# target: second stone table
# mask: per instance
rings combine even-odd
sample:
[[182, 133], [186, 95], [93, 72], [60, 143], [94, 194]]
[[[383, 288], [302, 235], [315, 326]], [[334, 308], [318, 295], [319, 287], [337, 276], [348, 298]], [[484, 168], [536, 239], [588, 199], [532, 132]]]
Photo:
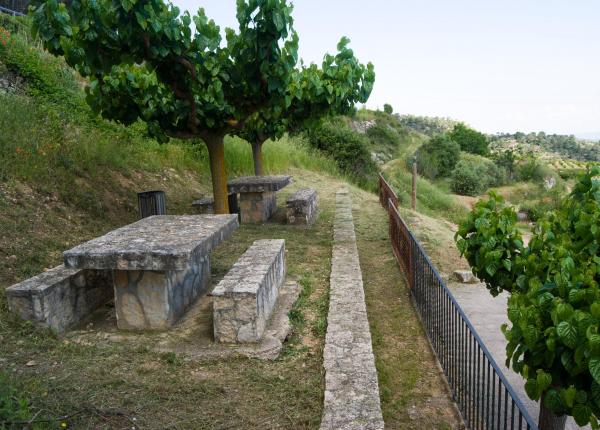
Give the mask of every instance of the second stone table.
[[237, 178], [228, 182], [228, 191], [231, 193], [239, 194], [239, 206], [241, 221], [243, 223], [261, 223], [266, 221], [271, 218], [277, 207], [276, 198], [276, 192], [288, 185], [291, 181], [291, 176], [250, 176]]
[[85, 243], [63, 253], [65, 266], [71, 268], [114, 271], [114, 287], [117, 324], [119, 329], [140, 330], [157, 330], [170, 328], [202, 292], [206, 291], [210, 278], [210, 251], [229, 236], [238, 228], [237, 215], [198, 215], [194, 216], [155, 216], [143, 219]]

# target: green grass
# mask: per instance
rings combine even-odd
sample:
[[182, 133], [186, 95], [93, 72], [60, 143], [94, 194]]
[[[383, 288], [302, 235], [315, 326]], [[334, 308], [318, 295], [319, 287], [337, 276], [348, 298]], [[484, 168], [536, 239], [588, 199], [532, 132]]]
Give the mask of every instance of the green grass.
[[[417, 210], [427, 215], [448, 220], [456, 223], [466, 215], [467, 211], [447, 190], [447, 184], [442, 184], [439, 186], [420, 176], [417, 179]], [[412, 173], [410, 173], [403, 162], [397, 162], [393, 169], [389, 169], [386, 176], [395, 190], [403, 206], [409, 206], [411, 202], [412, 184]]]
[[446, 388], [424, 334], [422, 327], [411, 302], [409, 290], [395, 260], [389, 244], [387, 218], [385, 211], [379, 206], [376, 197], [354, 192], [353, 196], [355, 229], [364, 285], [366, 302], [378, 375], [381, 402], [386, 428], [393, 429], [417, 428], [426, 429], [458, 428], [460, 420], [456, 414]]

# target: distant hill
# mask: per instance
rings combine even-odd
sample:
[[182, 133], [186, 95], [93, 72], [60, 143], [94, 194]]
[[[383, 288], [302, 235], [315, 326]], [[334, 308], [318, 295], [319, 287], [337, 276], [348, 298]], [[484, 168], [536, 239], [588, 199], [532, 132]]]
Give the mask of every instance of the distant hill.
[[573, 135], [567, 135], [547, 134], [543, 132], [526, 134], [521, 132], [518, 132], [513, 134], [505, 133], [490, 136], [491, 147], [500, 148], [509, 148], [527, 152], [544, 152], [575, 160], [584, 161], [600, 161], [600, 143], [582, 140], [577, 138]]

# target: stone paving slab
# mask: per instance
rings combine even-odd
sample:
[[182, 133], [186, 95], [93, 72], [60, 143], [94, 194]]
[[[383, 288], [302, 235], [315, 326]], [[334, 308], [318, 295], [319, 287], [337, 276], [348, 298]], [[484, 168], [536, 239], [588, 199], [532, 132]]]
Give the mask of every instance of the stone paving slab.
[[334, 222], [334, 238], [330, 287], [330, 300], [326, 341], [324, 352], [325, 381], [326, 385], [325, 390], [324, 412], [320, 429], [325, 430], [384, 429], [384, 424], [380, 404], [378, 381], [365, 303], [362, 276], [356, 243], [352, 213], [352, 202], [346, 190], [339, 190], [336, 196], [336, 214]]
[[161, 216], [152, 216], [110, 232], [110, 233], [87, 242], [63, 253], [66, 267], [102, 270], [152, 270], [156, 271], [177, 270], [185, 270], [190, 262], [198, 257], [203, 258], [216, 246], [231, 235], [238, 227], [238, 217], [234, 214], [230, 215]]

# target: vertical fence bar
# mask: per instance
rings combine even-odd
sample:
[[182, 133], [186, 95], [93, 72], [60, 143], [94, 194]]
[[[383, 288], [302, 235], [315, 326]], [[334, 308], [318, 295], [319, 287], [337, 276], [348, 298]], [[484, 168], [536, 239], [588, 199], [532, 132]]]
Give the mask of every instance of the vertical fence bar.
[[[522, 428], [524, 422], [527, 429], [538, 430], [537, 423], [533, 420], [471, 323], [430, 260], [427, 254], [402, 218], [398, 210], [398, 198], [384, 177], [379, 175], [379, 202], [388, 211], [389, 227], [389, 235], [393, 252], [410, 288], [412, 299], [433, 350], [445, 374], [451, 393], [468, 428], [495, 429], [500, 430], [515, 427], [515, 419], [518, 419], [518, 429]], [[510, 411], [510, 427], [509, 426], [509, 407]]]

